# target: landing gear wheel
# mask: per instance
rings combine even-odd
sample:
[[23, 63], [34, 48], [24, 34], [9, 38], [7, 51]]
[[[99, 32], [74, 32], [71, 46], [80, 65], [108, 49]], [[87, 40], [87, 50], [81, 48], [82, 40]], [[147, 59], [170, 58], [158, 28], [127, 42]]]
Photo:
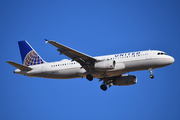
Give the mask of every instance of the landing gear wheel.
[[154, 75], [152, 75], [153, 71], [153, 68], [149, 68], [150, 74], [150, 78], [153, 79], [154, 77]]
[[93, 79], [93, 76], [90, 74], [89, 74], [85, 77], [90, 81], [94, 80]]
[[104, 84], [103, 84], [99, 87], [104, 91], [108, 90], [107, 89], [107, 86]]
[[151, 74], [150, 77], [152, 80], [154, 77], [154, 75]]

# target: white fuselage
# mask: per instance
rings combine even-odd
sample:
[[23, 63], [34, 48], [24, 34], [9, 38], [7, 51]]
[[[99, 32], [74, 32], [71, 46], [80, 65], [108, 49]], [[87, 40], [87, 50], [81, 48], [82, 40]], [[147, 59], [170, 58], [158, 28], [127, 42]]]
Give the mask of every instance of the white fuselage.
[[[114, 60], [116, 63], [115, 68], [110, 70], [98, 70], [94, 69], [91, 73], [94, 78], [98, 78], [111, 77], [121, 75], [127, 72], [142, 70], [146, 70], [150, 68], [154, 69], [157, 68], [163, 67], [171, 64], [174, 62], [174, 58], [168, 55], [161, 51], [150, 50], [148, 51], [143, 51], [133, 52], [118, 54], [109, 55], [105, 56], [95, 57], [94, 58], [100, 61], [105, 60]], [[53, 79], [68, 79], [73, 78], [84, 77], [88, 74], [84, 68], [78, 63], [74, 61], [64, 59], [66, 60], [55, 62], [46, 63], [37, 65], [29, 66], [34, 70], [28, 71], [22, 71], [18, 69], [17, 68], [14, 72], [18, 74], [26, 75], [32, 77], [55, 78]]]

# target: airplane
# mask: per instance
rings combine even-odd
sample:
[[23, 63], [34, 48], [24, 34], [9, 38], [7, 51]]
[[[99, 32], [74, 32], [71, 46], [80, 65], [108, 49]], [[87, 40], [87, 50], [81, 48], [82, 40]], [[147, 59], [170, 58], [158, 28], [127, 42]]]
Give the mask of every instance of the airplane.
[[166, 54], [165, 52], [157, 50], [151, 50], [131, 52], [125, 53], [121, 53], [96, 57], [92, 57], [83, 53], [73, 49], [54, 41], [45, 39], [45, 42], [55, 46], [60, 53], [60, 55], [64, 54], [72, 60], [65, 59], [55, 62], [45, 62], [39, 55], [31, 46], [27, 41], [18, 41], [20, 51], [22, 60], [22, 64], [16, 63], [12, 61], [5, 61], [13, 66], [17, 68], [14, 73], [23, 75], [31, 77], [36, 77], [56, 79], [63, 79], [82, 78], [86, 78], [90, 81], [98, 77], [99, 81], [103, 81], [100, 87], [103, 91], [107, 91], [107, 87], [109, 84], [109, 88], [114, 85], [118, 86], [122, 86], [133, 85], [137, 83], [137, 77], [134, 75], [125, 74], [133, 71], [148, 70], [150, 71], [150, 78], [152, 79], [155, 77], [152, 73], [154, 69], [164, 67], [171, 64], [175, 61], [174, 58]]

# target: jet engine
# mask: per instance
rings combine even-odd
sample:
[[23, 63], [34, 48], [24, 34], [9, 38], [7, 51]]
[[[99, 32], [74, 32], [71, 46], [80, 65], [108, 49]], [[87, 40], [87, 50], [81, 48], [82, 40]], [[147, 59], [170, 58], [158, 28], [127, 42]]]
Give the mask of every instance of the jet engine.
[[114, 69], [116, 64], [117, 63], [113, 60], [109, 60], [107, 61], [101, 61], [97, 62], [94, 64], [94, 68], [97, 70], [105, 70]]
[[134, 75], [123, 75], [119, 77], [114, 79], [113, 81], [113, 85], [123, 86], [132, 85], [136, 84], [137, 82], [137, 77]]

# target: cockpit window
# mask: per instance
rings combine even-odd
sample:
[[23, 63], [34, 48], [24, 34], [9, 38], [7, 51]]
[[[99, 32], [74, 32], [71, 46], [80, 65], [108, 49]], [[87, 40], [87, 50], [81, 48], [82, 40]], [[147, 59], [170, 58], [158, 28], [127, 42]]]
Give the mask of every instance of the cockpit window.
[[165, 53], [161, 53], [163, 52], [159, 53], [161, 52], [157, 53], [157, 55], [168, 55]]

